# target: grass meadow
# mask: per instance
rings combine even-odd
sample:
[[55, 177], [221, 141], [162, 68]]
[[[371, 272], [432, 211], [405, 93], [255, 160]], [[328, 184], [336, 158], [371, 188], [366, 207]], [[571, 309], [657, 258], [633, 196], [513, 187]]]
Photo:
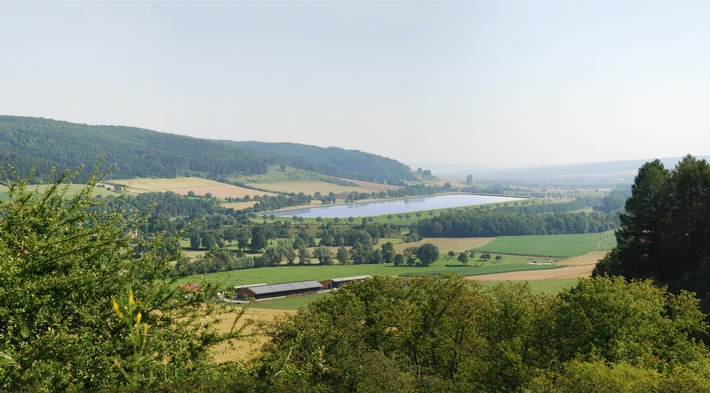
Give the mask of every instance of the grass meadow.
[[601, 233], [597, 233], [562, 235], [516, 236], [505, 236], [499, 237], [489, 243], [474, 249], [477, 252], [541, 256], [558, 257], [572, 257], [582, 255], [594, 251], [609, 251], [615, 244], [615, 240], [613, 231]]
[[[102, 187], [95, 187], [93, 193], [94, 196], [99, 196], [104, 197], [112, 195], [112, 196], [116, 196], [120, 195], [120, 194]], [[84, 189], [87, 185], [77, 184], [68, 184], [68, 194], [71, 196]], [[0, 200], [6, 199], [8, 194], [8, 187], [0, 184]], [[45, 186], [41, 185], [27, 185], [27, 190], [41, 192]]]

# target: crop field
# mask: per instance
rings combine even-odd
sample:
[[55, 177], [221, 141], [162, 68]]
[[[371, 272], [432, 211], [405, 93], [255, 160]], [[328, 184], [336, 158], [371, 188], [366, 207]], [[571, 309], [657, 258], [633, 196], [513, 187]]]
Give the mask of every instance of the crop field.
[[[93, 196], [98, 196], [105, 197], [110, 195], [115, 196], [119, 195], [117, 193], [107, 189], [104, 187], [98, 186], [93, 189]], [[68, 184], [68, 194], [73, 195], [86, 187], [86, 185], [78, 184]], [[7, 186], [0, 185], [0, 200], [7, 198], [7, 194], [8, 190]], [[41, 185], [28, 185], [27, 188], [28, 191], [34, 191], [41, 192], [45, 186]]]
[[195, 177], [179, 177], [171, 179], [159, 179], [143, 178], [116, 180], [112, 180], [111, 183], [125, 185], [130, 192], [140, 193], [145, 192], [164, 192], [171, 191], [182, 195], [186, 195], [191, 191], [198, 196], [203, 196], [209, 193], [218, 198], [228, 198], [226, 197], [241, 198], [247, 196], [264, 195], [268, 195], [272, 196], [277, 194], [255, 190]]
[[614, 231], [608, 231], [610, 232], [605, 232], [603, 233], [603, 237], [598, 250], [601, 251], [610, 251], [615, 247], [617, 243]]
[[403, 187], [400, 186], [383, 184], [358, 180], [344, 179], [356, 184], [367, 191], [372, 192], [376, 192], [392, 190], [397, 190]]
[[[244, 360], [249, 358], [259, 350], [267, 340], [265, 336], [261, 334], [258, 325], [259, 323], [270, 322], [277, 318], [286, 316], [295, 312], [288, 309], [281, 309], [275, 310], [264, 308], [248, 307], [242, 317], [237, 324], [238, 327], [244, 327], [243, 335], [245, 339], [239, 340], [235, 340], [231, 343], [224, 343], [215, 347], [212, 352], [217, 362], [223, 362], [233, 360]], [[240, 312], [243, 305], [231, 304], [225, 304], [221, 313], [215, 315], [219, 321], [216, 327], [218, 331], [225, 333], [231, 329], [236, 315]]]
[[613, 245], [610, 239], [614, 239], [613, 231], [601, 233], [562, 235], [520, 236], [507, 236], [499, 237], [487, 244], [474, 249], [478, 252], [483, 252], [507, 254], [530, 255], [560, 257], [573, 257], [589, 253], [596, 250], [605, 251], [610, 250]]
[[326, 195], [331, 192], [335, 194], [346, 194], [354, 191], [359, 192], [372, 192], [366, 188], [339, 185], [321, 181], [284, 181], [282, 182], [273, 182], [245, 183], [249, 186], [276, 192], [289, 193], [298, 193], [302, 192], [307, 195], [313, 195], [317, 192]]
[[[450, 251], [460, 252], [483, 246], [493, 241], [496, 238], [488, 237], [470, 237], [468, 238], [428, 238], [417, 242], [407, 243], [403, 243], [398, 239], [385, 239], [385, 242], [390, 241], [394, 244], [394, 248], [397, 253], [402, 253], [406, 248], [413, 247], [418, 247], [426, 243], [431, 243], [438, 247], [439, 251], [442, 256]], [[381, 240], [380, 243], [384, 243]]]

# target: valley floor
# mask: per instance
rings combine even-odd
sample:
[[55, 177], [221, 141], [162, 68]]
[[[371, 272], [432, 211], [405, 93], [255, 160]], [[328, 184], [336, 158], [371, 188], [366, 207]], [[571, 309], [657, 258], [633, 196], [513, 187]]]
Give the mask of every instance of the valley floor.
[[467, 277], [467, 279], [481, 281], [517, 281], [526, 280], [530, 281], [541, 280], [559, 280], [590, 277], [592, 271], [596, 263], [606, 255], [607, 251], [595, 251], [590, 253], [568, 259], [562, 262], [565, 266], [557, 269], [541, 270], [531, 270], [472, 276]]

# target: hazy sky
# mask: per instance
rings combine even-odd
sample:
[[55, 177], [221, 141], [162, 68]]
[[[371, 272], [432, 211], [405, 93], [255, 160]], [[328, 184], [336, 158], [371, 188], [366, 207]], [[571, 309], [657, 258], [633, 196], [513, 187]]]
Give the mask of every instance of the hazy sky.
[[362, 150], [408, 162], [441, 162], [490, 166], [522, 166], [710, 154], [710, 1], [694, 2], [605, 1], [317, 2], [163, 2], [0, 2], [0, 114], [34, 116], [92, 124], [126, 125], [211, 139], [285, 141]]

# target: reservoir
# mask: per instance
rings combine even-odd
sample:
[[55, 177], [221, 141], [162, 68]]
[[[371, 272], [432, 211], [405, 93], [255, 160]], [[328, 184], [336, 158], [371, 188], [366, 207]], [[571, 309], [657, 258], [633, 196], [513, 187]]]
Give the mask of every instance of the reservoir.
[[442, 195], [419, 197], [409, 197], [405, 199], [398, 199], [368, 202], [351, 203], [340, 205], [330, 205], [296, 209], [276, 212], [267, 212], [261, 214], [285, 217], [292, 217], [297, 216], [305, 218], [334, 218], [365, 217], [392, 214], [411, 213], [420, 211], [470, 206], [495, 203], [521, 201], [526, 198], [467, 194], [456, 194], [452, 195]]

